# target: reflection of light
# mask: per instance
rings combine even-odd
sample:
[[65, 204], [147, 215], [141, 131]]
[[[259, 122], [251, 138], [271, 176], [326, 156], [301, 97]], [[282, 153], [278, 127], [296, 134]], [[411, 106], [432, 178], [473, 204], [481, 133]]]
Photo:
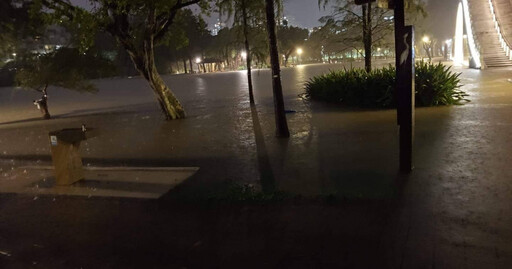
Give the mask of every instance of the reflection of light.
[[16, 57], [17, 54], [16, 53], [12, 53], [12, 56], [15, 57]]
[[423, 42], [425, 43], [429, 43], [430, 42], [430, 38], [428, 36], [424, 36], [422, 39]]
[[302, 48], [298, 48], [297, 50], [297, 54], [300, 55], [304, 52], [303, 51]]
[[452, 41], [451, 39], [447, 40], [444, 42], [449, 45], [450, 43], [451, 45]]
[[245, 59], [247, 58], [247, 54], [245, 51], [241, 53], [242, 58]]
[[462, 3], [459, 3], [458, 11], [457, 13], [456, 28], [455, 32], [454, 49], [454, 58], [453, 56], [454, 65], [458, 66], [462, 66], [463, 62], [463, 16]]
[[470, 16], [468, 2], [467, 0], [463, 0], [462, 3], [463, 3], [464, 11], [466, 26], [466, 31], [467, 33], [469, 46], [471, 55], [475, 64], [474, 68], [481, 68], [480, 55], [476, 47], [475, 41], [474, 39]]
[[199, 57], [197, 57], [195, 62], [198, 64], [202, 62], [201, 58]]

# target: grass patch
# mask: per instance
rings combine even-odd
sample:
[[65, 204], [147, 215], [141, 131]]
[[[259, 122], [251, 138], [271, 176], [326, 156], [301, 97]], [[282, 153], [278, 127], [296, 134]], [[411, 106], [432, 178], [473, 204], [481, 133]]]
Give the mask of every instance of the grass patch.
[[[335, 103], [350, 107], [379, 108], [392, 108], [396, 107], [396, 102], [394, 94], [395, 78], [395, 67], [390, 66], [379, 69], [375, 69], [368, 73], [363, 69], [346, 69], [338, 71], [332, 71], [326, 74], [312, 78], [305, 85], [306, 92], [304, 97], [314, 100]], [[415, 100], [418, 107], [447, 105], [458, 105], [463, 103], [468, 95], [464, 91], [460, 90], [461, 85], [459, 77], [460, 73], [451, 72], [451, 68], [440, 63], [434, 64], [422, 61], [415, 64], [416, 72], [415, 76], [416, 96]]]

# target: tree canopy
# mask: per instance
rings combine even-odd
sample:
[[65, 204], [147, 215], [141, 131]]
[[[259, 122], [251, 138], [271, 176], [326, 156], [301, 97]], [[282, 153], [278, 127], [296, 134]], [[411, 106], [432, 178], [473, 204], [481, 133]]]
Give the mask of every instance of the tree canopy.
[[38, 12], [42, 12], [47, 15], [48, 20], [65, 24], [68, 23], [74, 27], [75, 31], [80, 37], [80, 48], [86, 48], [90, 46], [94, 35], [98, 30], [106, 31], [112, 35], [128, 54], [138, 72], [145, 78], [156, 95], [159, 104], [167, 120], [185, 118], [184, 108], [174, 94], [163, 81], [157, 70], [154, 57], [155, 45], [162, 41], [181, 10], [192, 5], [198, 5], [204, 10], [208, 9], [209, 1], [203, 0], [154, 0], [150, 1], [140, 0], [90, 0], [90, 9], [84, 9], [67, 0], [35, 0], [39, 7]]

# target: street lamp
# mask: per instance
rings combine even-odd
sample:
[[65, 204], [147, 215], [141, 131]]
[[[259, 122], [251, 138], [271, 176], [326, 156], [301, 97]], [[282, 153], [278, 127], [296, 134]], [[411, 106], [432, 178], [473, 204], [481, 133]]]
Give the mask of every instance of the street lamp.
[[425, 49], [427, 56], [428, 57], [430, 62], [432, 61], [432, 54], [431, 56], [432, 50], [432, 43], [429, 37], [428, 36], [424, 36], [422, 39], [423, 43], [423, 48]]
[[297, 51], [298, 56], [299, 60], [299, 65], [300, 63], [300, 57], [303, 53], [303, 49], [302, 48], [298, 48]]
[[197, 57], [195, 61], [197, 65], [198, 69], [198, 73], [201, 73], [201, 65], [200, 65], [202, 61], [203, 60], [199, 57]]

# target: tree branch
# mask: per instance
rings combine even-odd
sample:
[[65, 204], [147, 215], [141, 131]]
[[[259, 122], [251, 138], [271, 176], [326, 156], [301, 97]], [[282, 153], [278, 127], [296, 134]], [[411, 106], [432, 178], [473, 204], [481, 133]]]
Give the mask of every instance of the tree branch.
[[157, 40], [163, 37], [167, 31], [169, 27], [174, 21], [175, 18], [178, 11], [183, 8], [191, 5], [199, 3], [201, 0], [191, 0], [184, 2], [182, 1], [184, 0], [178, 0], [176, 4], [167, 12], [160, 15], [156, 18], [155, 40]]

